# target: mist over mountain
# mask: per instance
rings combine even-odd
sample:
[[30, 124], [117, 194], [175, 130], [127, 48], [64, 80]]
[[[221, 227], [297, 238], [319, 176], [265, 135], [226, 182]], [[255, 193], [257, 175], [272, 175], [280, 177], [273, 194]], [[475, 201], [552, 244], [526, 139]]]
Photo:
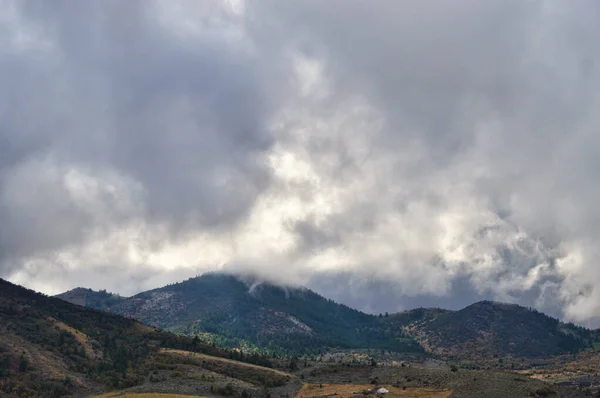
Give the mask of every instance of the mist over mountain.
[[[510, 304], [487, 301], [474, 302], [458, 311], [435, 308], [418, 308], [390, 314], [370, 315], [323, 297], [306, 288], [275, 284], [253, 275], [238, 275], [222, 273], [208, 273], [201, 276], [147, 291], [128, 298], [123, 298], [106, 308], [104, 299], [86, 300], [87, 306], [106, 310], [169, 331], [220, 346], [288, 355], [301, 354], [309, 355], [322, 354], [333, 349], [374, 349], [401, 353], [418, 358], [429, 354], [437, 358], [469, 361], [481, 365], [493, 358], [528, 361], [537, 358], [545, 358], [592, 349], [600, 337], [599, 332], [563, 322], [532, 309]], [[78, 299], [80, 288], [57, 296], [72, 302]], [[106, 298], [106, 292], [88, 292], [88, 297]]]

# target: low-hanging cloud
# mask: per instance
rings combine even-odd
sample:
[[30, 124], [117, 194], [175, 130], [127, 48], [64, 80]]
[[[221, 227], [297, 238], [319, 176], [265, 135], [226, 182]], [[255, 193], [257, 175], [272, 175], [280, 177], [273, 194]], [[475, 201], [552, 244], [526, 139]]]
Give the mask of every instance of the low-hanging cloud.
[[68, 2], [14, 1], [0, 12], [0, 86], [0, 263], [2, 276], [53, 293], [79, 284], [128, 294], [213, 269], [249, 271], [284, 282], [310, 285], [329, 296], [371, 311], [391, 311], [419, 305], [462, 306], [475, 299], [490, 298], [528, 304], [573, 321], [597, 326], [600, 313], [600, 290], [591, 282], [599, 278], [598, 255], [598, 136], [600, 11], [596, 2], [522, 1], [398, 2], [378, 1], [306, 1], [294, 3], [251, 1]]

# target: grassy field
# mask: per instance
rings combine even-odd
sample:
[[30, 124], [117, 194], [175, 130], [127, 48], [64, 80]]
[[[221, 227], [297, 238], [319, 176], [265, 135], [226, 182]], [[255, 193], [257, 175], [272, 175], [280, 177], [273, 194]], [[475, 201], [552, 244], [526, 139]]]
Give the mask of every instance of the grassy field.
[[[295, 398], [306, 398], [315, 397], [334, 396], [337, 398], [350, 398], [365, 390], [372, 389], [374, 385], [350, 384], [305, 384]], [[453, 391], [446, 389], [420, 388], [407, 388], [405, 389], [393, 387], [388, 385], [383, 385], [390, 392], [384, 396], [390, 398], [400, 397], [405, 398], [448, 398]]]
[[594, 350], [596, 351], [600, 351], [600, 342], [594, 342], [593, 345]]

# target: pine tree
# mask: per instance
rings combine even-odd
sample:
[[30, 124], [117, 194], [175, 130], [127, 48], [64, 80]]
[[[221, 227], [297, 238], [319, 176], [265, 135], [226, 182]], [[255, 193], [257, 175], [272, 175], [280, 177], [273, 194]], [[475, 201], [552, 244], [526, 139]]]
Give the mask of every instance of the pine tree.
[[24, 356], [24, 354], [22, 354], [20, 358], [19, 367], [18, 369], [20, 373], [22, 373], [26, 371], [28, 367], [28, 363]]

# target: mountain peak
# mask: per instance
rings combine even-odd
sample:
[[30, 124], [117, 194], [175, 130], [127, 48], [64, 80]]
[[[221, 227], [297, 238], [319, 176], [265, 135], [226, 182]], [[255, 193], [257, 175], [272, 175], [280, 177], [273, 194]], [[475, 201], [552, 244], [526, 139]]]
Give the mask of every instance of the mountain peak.
[[534, 310], [517, 305], [486, 300], [478, 302], [457, 311], [449, 311], [436, 317], [425, 325], [420, 331], [419, 339], [430, 348], [432, 352], [444, 357], [465, 359], [473, 355], [473, 348], [477, 347], [478, 355], [492, 356], [515, 356], [540, 357], [560, 354], [587, 347], [591, 344], [592, 335], [590, 330], [562, 324], [556, 319]]
[[200, 337], [227, 347], [250, 346], [275, 350], [311, 352], [333, 347], [348, 348], [380, 348], [416, 353], [423, 349], [443, 358], [472, 359], [471, 355], [538, 357], [565, 353], [590, 346], [592, 338], [590, 330], [562, 324], [556, 319], [519, 305], [486, 300], [474, 303], [458, 311], [430, 308], [420, 308], [379, 318], [333, 302], [306, 288], [298, 288], [270, 282], [256, 275], [225, 272], [210, 272], [184, 281], [141, 293], [127, 299], [104, 292], [96, 292], [86, 289], [75, 289], [59, 297], [103, 309], [181, 334]]
[[118, 294], [110, 293], [105, 290], [96, 291], [89, 288], [78, 287], [55, 296], [56, 297], [74, 304], [87, 307], [104, 310], [126, 299], [126, 297], [122, 297]]
[[210, 334], [211, 338], [218, 338], [221, 344], [246, 344], [275, 349], [304, 351], [329, 347], [348, 347], [365, 348], [373, 344], [370, 340], [389, 339], [389, 348], [407, 344], [411, 350], [420, 350], [413, 342], [399, 341], [392, 336], [383, 335], [377, 329], [380, 322], [377, 317], [363, 313], [323, 297], [307, 288], [300, 288], [274, 283], [254, 275], [212, 272], [178, 283], [141, 293], [110, 308], [115, 313], [136, 318], [145, 323], [188, 335], [203, 335]]
[[475, 308], [479, 307], [484, 308], [502, 308], [507, 309], [511, 308], [514, 309], [521, 308], [526, 309], [526, 307], [523, 307], [517, 304], [497, 301], [487, 300], [483, 300], [474, 303], [464, 308], [474, 307]]

